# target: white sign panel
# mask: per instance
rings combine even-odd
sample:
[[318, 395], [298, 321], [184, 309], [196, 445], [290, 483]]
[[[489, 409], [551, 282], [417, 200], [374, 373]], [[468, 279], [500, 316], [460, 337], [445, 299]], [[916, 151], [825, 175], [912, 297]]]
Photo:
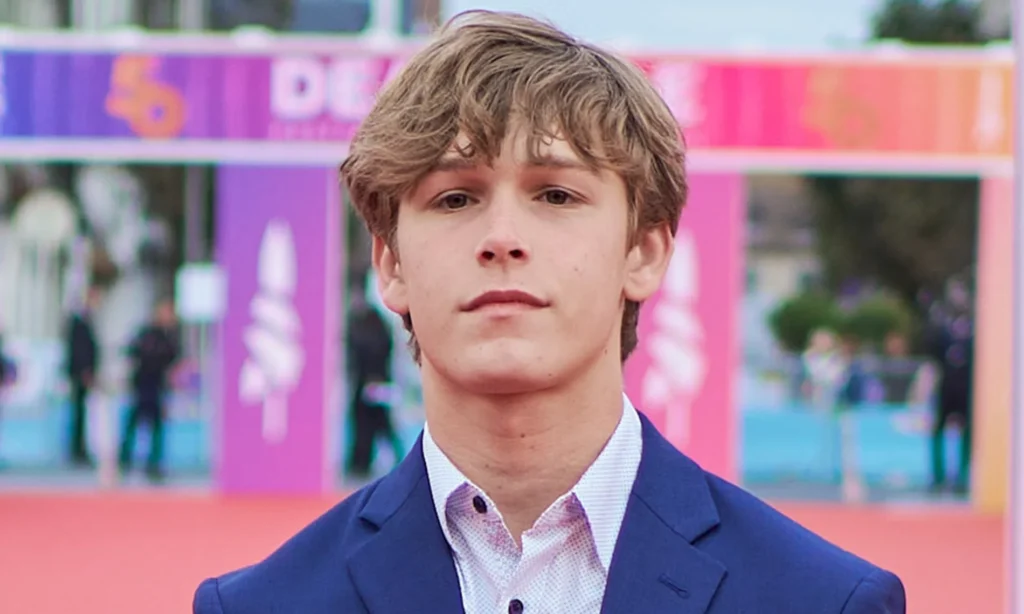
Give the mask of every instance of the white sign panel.
[[181, 268], [176, 276], [175, 297], [176, 309], [179, 319], [185, 323], [198, 324], [217, 322], [226, 311], [226, 279], [223, 271], [216, 264], [188, 264]]

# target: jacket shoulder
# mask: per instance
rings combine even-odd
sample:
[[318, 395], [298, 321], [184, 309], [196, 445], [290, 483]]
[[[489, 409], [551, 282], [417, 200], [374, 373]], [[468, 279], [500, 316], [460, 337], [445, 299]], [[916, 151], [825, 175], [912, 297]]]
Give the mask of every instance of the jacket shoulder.
[[902, 596], [902, 586], [892, 574], [830, 542], [789, 518], [752, 494], [718, 477], [708, 474], [708, 484], [720, 516], [720, 526], [708, 535], [702, 547], [722, 561], [729, 571], [724, 589], [730, 585], [740, 594], [766, 605], [775, 601], [780, 608], [765, 611], [803, 612], [794, 603], [803, 603], [808, 612], [842, 612], [856, 593], [879, 578], [892, 580]]
[[282, 612], [324, 613], [337, 610], [338, 604], [352, 603], [353, 607], [344, 611], [358, 612], [359, 601], [345, 571], [347, 558], [370, 536], [370, 532], [358, 515], [379, 481], [349, 496], [295, 534], [265, 559], [253, 565], [205, 580], [196, 591], [193, 602], [193, 614], [268, 614]]

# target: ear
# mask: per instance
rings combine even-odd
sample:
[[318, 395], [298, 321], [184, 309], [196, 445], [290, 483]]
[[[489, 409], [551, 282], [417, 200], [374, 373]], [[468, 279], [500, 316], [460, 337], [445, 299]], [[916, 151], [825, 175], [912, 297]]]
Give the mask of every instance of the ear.
[[377, 275], [378, 290], [383, 301], [387, 308], [401, 316], [408, 314], [409, 310], [406, 287], [402, 274], [401, 266], [396, 252], [382, 237], [374, 236], [372, 240], [372, 265]]
[[658, 290], [672, 257], [674, 250], [674, 239], [668, 224], [661, 224], [642, 233], [635, 244], [627, 254], [624, 293], [625, 298], [631, 301], [640, 302], [647, 300]]

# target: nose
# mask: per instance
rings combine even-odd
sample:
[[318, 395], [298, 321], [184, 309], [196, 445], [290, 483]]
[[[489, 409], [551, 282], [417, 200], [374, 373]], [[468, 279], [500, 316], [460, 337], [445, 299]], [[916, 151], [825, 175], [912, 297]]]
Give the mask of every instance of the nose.
[[520, 225], [517, 221], [517, 217], [520, 207], [512, 198], [507, 199], [496, 199], [489, 204], [484, 218], [486, 225], [484, 235], [477, 249], [477, 258], [482, 265], [495, 264], [502, 265], [527, 261], [530, 255], [530, 250], [520, 230]]

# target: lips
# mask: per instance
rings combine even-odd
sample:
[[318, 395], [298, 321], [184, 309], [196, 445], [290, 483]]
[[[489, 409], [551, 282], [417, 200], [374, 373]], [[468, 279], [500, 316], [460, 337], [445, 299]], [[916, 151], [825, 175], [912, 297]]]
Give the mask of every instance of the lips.
[[527, 292], [519, 290], [496, 290], [484, 293], [478, 296], [464, 306], [463, 311], [474, 311], [490, 305], [523, 305], [538, 308], [548, 307], [549, 303], [538, 297]]

